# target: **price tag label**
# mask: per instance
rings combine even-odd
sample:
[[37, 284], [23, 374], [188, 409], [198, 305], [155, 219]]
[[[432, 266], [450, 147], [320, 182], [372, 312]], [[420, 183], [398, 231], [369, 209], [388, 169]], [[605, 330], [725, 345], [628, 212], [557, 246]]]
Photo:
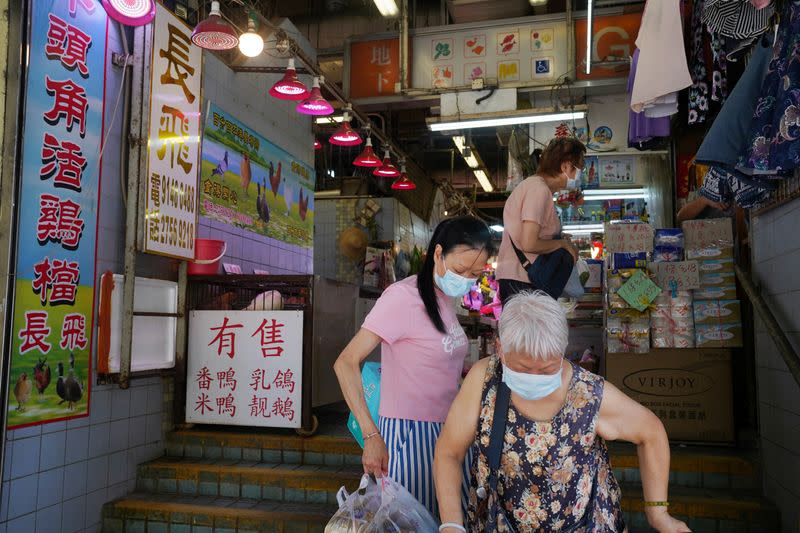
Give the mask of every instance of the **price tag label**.
[[682, 226], [684, 233], [685, 247], [692, 250], [713, 247], [724, 248], [733, 246], [732, 220], [728, 218], [722, 218], [720, 219], [705, 219], [684, 221]]
[[672, 290], [673, 286], [676, 290], [692, 290], [700, 287], [700, 269], [697, 261], [684, 261], [680, 262], [670, 262], [652, 263], [651, 269], [655, 274], [658, 286], [664, 290]]
[[653, 242], [654, 238], [654, 228], [649, 224], [644, 223], [634, 224], [616, 224], [606, 223], [604, 231], [604, 245], [606, 250], [611, 253], [617, 252], [624, 253], [647, 252], [652, 252], [654, 246]]
[[661, 293], [661, 289], [654, 283], [649, 278], [643, 271], [638, 271], [619, 289], [617, 294], [625, 300], [630, 306], [639, 311], [644, 311], [650, 304]]

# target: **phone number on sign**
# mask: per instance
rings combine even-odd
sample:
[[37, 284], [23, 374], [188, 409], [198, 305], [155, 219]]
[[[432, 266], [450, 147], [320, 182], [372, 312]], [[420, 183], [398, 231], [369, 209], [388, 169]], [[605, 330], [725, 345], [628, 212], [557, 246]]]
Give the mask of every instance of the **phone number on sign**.
[[161, 214], [151, 215], [149, 227], [149, 240], [155, 243], [185, 249], [192, 249], [194, 246], [195, 232], [195, 222], [178, 219], [168, 215]]

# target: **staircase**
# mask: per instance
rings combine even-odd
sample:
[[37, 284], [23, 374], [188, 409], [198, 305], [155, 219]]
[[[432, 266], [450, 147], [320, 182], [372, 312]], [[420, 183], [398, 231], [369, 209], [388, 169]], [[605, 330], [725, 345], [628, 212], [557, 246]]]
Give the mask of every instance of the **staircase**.
[[[137, 492], [105, 506], [103, 532], [108, 533], [304, 533], [321, 532], [336, 509], [335, 493], [343, 484], [351, 490], [356, 487], [361, 474], [360, 450], [350, 437], [322, 435], [304, 439], [292, 434], [271, 434], [217, 430], [182, 430], [168, 435], [165, 457], [139, 466]], [[757, 457], [725, 449], [674, 447], [671, 468], [671, 512], [685, 520], [694, 533], [780, 532], [778, 511], [775, 506], [760, 497], [760, 479]], [[612, 464], [623, 489], [623, 505], [630, 532], [649, 531], [642, 509], [640, 476], [635, 448], [624, 445], [611, 446]]]

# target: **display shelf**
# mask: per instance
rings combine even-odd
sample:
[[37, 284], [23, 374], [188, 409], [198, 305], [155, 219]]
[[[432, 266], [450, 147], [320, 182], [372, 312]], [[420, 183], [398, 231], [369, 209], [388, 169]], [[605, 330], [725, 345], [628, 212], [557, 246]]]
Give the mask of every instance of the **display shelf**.
[[586, 156], [606, 156], [610, 157], [617, 156], [632, 156], [663, 155], [669, 155], [669, 150], [639, 150], [629, 148], [621, 150], [603, 151], [586, 150]]

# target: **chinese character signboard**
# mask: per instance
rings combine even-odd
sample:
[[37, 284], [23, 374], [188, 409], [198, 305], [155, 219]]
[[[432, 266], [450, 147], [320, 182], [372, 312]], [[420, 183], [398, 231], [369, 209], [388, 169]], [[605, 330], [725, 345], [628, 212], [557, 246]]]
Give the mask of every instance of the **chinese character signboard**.
[[204, 131], [201, 178], [201, 215], [234, 226], [302, 248], [312, 248], [313, 242], [315, 171], [214, 104], [209, 103]]
[[[358, 42], [351, 42], [349, 52], [349, 69], [348, 89], [350, 98], [360, 98], [386, 96], [395, 94], [395, 85], [400, 82], [399, 49], [399, 40], [395, 38]], [[442, 43], [439, 53], [445, 57], [451, 53], [452, 47], [449, 43]]]
[[[593, 79], [627, 77], [629, 69], [628, 61], [636, 48], [635, 44], [641, 21], [641, 13], [594, 17], [593, 24], [592, 66], [590, 75], [585, 73], [586, 58], [587, 20], [583, 19], [576, 20], [575, 26], [577, 78], [580, 80]], [[619, 66], [603, 67], [595, 64], [607, 61], [621, 62]], [[682, 40], [678, 39], [677, 45], [682, 45]]]
[[158, 3], [154, 22], [151, 73], [151, 88], [145, 233], [145, 251], [182, 259], [193, 259], [197, 217], [197, 189], [199, 162], [202, 50], [191, 42], [191, 28]]
[[302, 311], [195, 311], [190, 314], [186, 412], [186, 421], [194, 423], [297, 428], [301, 427], [303, 316]]
[[[507, 83], [537, 83], [550, 84], [567, 70], [566, 46], [555, 45], [566, 41], [566, 26], [564, 22], [538, 22], [532, 20], [527, 24], [476, 29], [468, 28], [461, 30], [456, 26], [449, 26], [444, 29], [420, 30], [413, 39], [412, 68], [412, 84], [413, 88], [440, 89], [469, 85], [477, 78], [492, 79]], [[353, 61], [350, 65], [362, 65]]]
[[103, 135], [103, 116], [107, 17], [98, 0], [65, 1], [31, 1], [31, 27], [28, 54], [29, 67], [26, 82], [21, 190], [17, 236], [16, 280], [14, 293], [8, 426], [12, 428], [87, 415], [91, 372], [90, 365], [101, 139]]

